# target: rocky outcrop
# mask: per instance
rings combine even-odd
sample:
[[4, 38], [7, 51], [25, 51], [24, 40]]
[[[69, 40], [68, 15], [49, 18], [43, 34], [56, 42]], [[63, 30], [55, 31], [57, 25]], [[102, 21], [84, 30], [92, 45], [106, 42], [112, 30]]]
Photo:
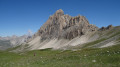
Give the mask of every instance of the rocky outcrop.
[[114, 26], [110, 25], [106, 28], [109, 29], [114, 28], [112, 27]]
[[63, 10], [60, 9], [56, 11], [56, 13], [49, 17], [49, 18], [46, 23], [42, 26], [34, 36], [34, 37], [37, 36], [41, 36], [42, 40], [54, 38], [58, 38], [59, 40], [59, 38], [72, 39], [78, 36], [81, 36], [87, 33], [88, 32], [96, 31], [98, 29], [95, 25], [89, 24], [88, 20], [83, 16], [79, 16], [81, 15], [74, 17], [70, 17], [72, 16], [66, 15], [64, 14]]
[[106, 26], [108, 27], [102, 27], [98, 30], [101, 31], [108, 30], [113, 28], [113, 26], [111, 25]]

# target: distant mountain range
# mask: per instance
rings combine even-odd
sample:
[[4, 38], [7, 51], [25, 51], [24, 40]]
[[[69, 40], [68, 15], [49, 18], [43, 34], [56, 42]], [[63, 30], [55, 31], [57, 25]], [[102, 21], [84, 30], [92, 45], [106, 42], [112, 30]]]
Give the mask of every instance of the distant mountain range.
[[1, 37], [0, 38], [0, 48], [1, 50], [5, 50], [5, 49], [14, 47], [22, 44], [23, 43], [25, 43], [28, 37], [27, 35], [20, 36], [12, 35], [14, 36]]

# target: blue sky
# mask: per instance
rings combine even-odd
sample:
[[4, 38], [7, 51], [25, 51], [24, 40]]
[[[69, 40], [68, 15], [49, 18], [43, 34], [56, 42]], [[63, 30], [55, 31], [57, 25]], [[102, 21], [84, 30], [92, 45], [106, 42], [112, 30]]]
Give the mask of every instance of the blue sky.
[[67, 14], [68, 14], [72, 16], [82, 15], [86, 17], [90, 23], [91, 24], [93, 24], [99, 27], [106, 26], [110, 25], [111, 24], [115, 26], [116, 26], [120, 25], [120, 0], [0, 0], [0, 36], [7, 36], [16, 35], [20, 36], [26, 34], [28, 30], [32, 30], [34, 34], [40, 28], [40, 26], [46, 22], [50, 15], [52, 15], [57, 11], [55, 10], [62, 9], [66, 15]]

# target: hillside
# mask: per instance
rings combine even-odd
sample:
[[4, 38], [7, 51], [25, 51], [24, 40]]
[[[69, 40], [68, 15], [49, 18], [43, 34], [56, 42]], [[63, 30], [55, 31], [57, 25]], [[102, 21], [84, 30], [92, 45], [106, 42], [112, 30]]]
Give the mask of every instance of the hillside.
[[[87, 19], [83, 16], [78, 16], [74, 17], [64, 14], [63, 10], [60, 9], [58, 10], [51, 16], [49, 18], [38, 31], [38, 32], [33, 35], [32, 38], [28, 39], [27, 42], [28, 46], [26, 46], [27, 50], [46, 49], [46, 48], [59, 49], [72, 49], [77, 47], [81, 48], [85, 48], [86, 46], [89, 47], [99, 48], [111, 46], [115, 44], [118, 44], [119, 42], [120, 41], [116, 40], [120, 38], [119, 33], [120, 35], [119, 30], [120, 32], [120, 26], [115, 26], [109, 25], [106, 27], [98, 28], [98, 27], [94, 25], [89, 23]], [[96, 42], [96, 43], [92, 45], [88, 45], [92, 43], [92, 42]], [[22, 49], [18, 49], [20, 50], [24, 50], [24, 46]]]

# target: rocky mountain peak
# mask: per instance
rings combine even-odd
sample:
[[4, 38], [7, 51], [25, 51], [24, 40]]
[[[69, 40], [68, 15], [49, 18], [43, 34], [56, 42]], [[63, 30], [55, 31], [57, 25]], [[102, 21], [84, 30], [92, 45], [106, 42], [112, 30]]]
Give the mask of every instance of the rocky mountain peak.
[[60, 16], [63, 15], [64, 15], [64, 11], [61, 9], [60, 9], [56, 11], [55, 15], [59, 16], [60, 14]]
[[59, 38], [71, 39], [77, 37], [77, 36], [81, 36], [85, 34], [90, 31], [96, 31], [98, 29], [95, 25], [89, 24], [88, 20], [83, 16], [77, 15], [79, 16], [74, 17], [67, 15], [65, 15], [62, 9], [60, 9], [56, 11], [55, 14], [54, 14], [51, 16], [49, 18], [46, 23], [42, 26], [41, 27], [38, 31], [34, 36], [41, 36], [42, 39], [44, 40], [44, 39]]

